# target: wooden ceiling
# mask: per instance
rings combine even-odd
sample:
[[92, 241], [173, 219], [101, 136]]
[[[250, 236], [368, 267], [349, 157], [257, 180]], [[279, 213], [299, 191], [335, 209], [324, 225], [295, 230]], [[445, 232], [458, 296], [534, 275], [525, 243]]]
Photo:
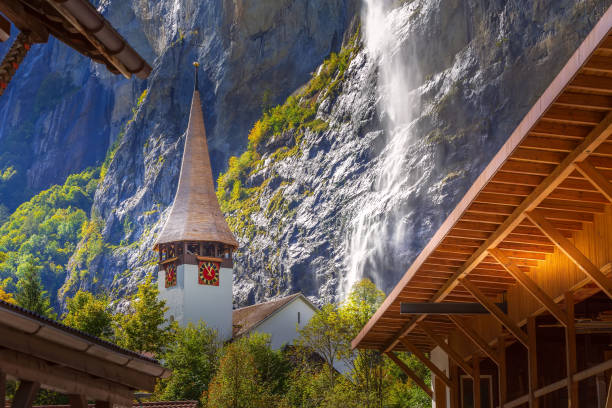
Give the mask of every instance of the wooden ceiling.
[[487, 297], [497, 297], [517, 282], [498, 260], [491, 256], [490, 248], [498, 248], [524, 272], [529, 272], [554, 252], [556, 236], [550, 237], [534, 224], [534, 217], [541, 217], [565, 238], [570, 238], [610, 205], [611, 193], [598, 187], [584, 175], [593, 169], [609, 183], [612, 179], [612, 66], [612, 13], [608, 11], [513, 133], [509, 139], [431, 240], [381, 307], [353, 342], [353, 347], [378, 349], [384, 351], [407, 349], [399, 339], [404, 338], [424, 351], [430, 351], [435, 345], [419, 324], [422, 320], [434, 334], [445, 336], [457, 327], [447, 316], [400, 316], [400, 302], [477, 302], [471, 292], [458, 282], [466, 277]]

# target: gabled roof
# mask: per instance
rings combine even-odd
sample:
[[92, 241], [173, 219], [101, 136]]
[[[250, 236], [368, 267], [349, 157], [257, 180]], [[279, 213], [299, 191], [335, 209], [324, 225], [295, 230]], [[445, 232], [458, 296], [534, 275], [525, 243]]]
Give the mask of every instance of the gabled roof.
[[[367, 348], [383, 350], [407, 350], [400, 339], [405, 339], [427, 352], [434, 346], [430, 337], [420, 329], [419, 323], [425, 320], [441, 334], [447, 334], [455, 326], [442, 316], [400, 316], [400, 303], [405, 302], [476, 302], [474, 287], [486, 296], [495, 297], [505, 292], [517, 282], [504, 267], [511, 261], [523, 272], [533, 271], [552, 256], [560, 242], [590, 228], [602, 215], [610, 212], [612, 165], [612, 7], [604, 15], [518, 126], [418, 256], [388, 297], [352, 343], [353, 348]], [[590, 279], [582, 280], [581, 285], [591, 286], [585, 294], [602, 289], [610, 294], [610, 278], [603, 276], [596, 287]], [[606, 266], [598, 265], [604, 275], [610, 271]]]
[[206, 134], [199, 92], [194, 90], [182, 161], [181, 170], [177, 189], [170, 213], [155, 245], [183, 241], [195, 241], [218, 242], [236, 248], [238, 244], [231, 231], [220, 209], [215, 192], [214, 184], [206, 138]]
[[314, 310], [318, 310], [302, 293], [297, 293], [292, 295], [267, 302], [241, 308], [233, 310], [233, 337], [237, 338], [251, 331], [256, 327], [291, 303], [293, 301], [297, 299], [301, 299]]

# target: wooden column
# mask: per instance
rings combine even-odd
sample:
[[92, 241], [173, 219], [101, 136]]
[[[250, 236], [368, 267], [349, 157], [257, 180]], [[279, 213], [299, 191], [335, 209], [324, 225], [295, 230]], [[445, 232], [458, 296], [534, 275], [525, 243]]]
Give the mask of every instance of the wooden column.
[[88, 408], [88, 403], [86, 397], [83, 395], [70, 395], [69, 397], [70, 403], [70, 407], [73, 408]]
[[457, 365], [453, 361], [450, 357], [448, 359], [451, 383], [450, 392], [450, 408], [460, 408], [459, 399], [459, 370]]
[[112, 408], [113, 406], [113, 404], [108, 401], [95, 400], [95, 408]]
[[537, 349], [536, 345], [537, 335], [536, 336], [537, 329], [535, 317], [531, 316], [527, 319], [528, 337], [528, 356], [529, 390], [529, 408], [537, 408], [539, 405], [534, 393], [538, 388], [538, 378], [537, 355]]
[[0, 408], [4, 408], [6, 403], [6, 373], [0, 371]]
[[596, 375], [595, 379], [596, 383], [597, 401], [597, 408], [605, 408], [606, 402], [607, 392], [606, 381], [606, 377], [604, 373], [601, 373]]
[[385, 354], [407, 375], [414, 381], [416, 385], [420, 387], [430, 398], [433, 398], [433, 393], [430, 387], [429, 388], [422, 379], [415, 373], [401, 360], [397, 356], [394, 352], [386, 352]]
[[567, 318], [568, 324], [565, 329], [566, 345], [566, 359], [567, 375], [568, 397], [568, 408], [578, 408], [579, 404], [578, 400], [579, 396], [578, 387], [578, 382], [573, 382], [572, 377], [577, 371], [576, 338], [574, 307], [574, 300], [571, 292], [565, 292], [565, 299]]
[[501, 408], [507, 401], [507, 377], [506, 354], [506, 350], [505, 339], [503, 335], [500, 335], [498, 338], [498, 379], [499, 403]]
[[608, 392], [607, 399], [605, 407], [608, 408], [612, 408], [612, 379], [611, 377], [608, 388]]
[[473, 363], [473, 396], [474, 408], [481, 408], [481, 396], [480, 373], [480, 358], [475, 355], [472, 357]]
[[40, 384], [36, 382], [26, 381], [22, 380], [15, 394], [12, 404], [12, 408], [31, 408], [34, 400], [40, 387]]

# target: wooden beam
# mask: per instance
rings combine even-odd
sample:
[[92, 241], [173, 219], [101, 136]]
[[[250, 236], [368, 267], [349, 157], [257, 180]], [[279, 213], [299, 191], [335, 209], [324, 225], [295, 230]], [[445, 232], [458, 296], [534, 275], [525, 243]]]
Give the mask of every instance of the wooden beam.
[[5, 407], [6, 401], [6, 373], [0, 370], [0, 407]]
[[526, 213], [527, 217], [563, 252], [586, 274], [595, 282], [606, 295], [612, 299], [612, 280], [603, 275], [599, 269], [579, 250], [566, 238], [564, 237], [553, 227], [540, 210], [534, 210]]
[[0, 12], [10, 20], [21, 32], [30, 32], [33, 42], [44, 43], [48, 41], [49, 33], [47, 29], [41, 20], [37, 18], [31, 13], [26, 12], [23, 4], [18, 0], [2, 0], [0, 3]]
[[526, 347], [528, 347], [527, 335], [500, 309], [490, 300], [471, 282], [465, 278], [462, 278], [458, 280], [472, 295], [490, 311], [492, 315]]
[[528, 334], [528, 367], [529, 389], [529, 408], [535, 408], [539, 407], [539, 402], [534, 393], [538, 388], [538, 377], [537, 354], [537, 334], [536, 317], [529, 317], [527, 322]]
[[451, 382], [452, 384], [450, 388], [450, 408], [460, 408], [459, 403], [459, 376], [458, 367], [449, 356], [448, 360]]
[[153, 391], [155, 386], [155, 378], [130, 368], [120, 366], [98, 358], [31, 335], [0, 325], [0, 338], [2, 338], [2, 346], [29, 355], [40, 358], [53, 363], [62, 365], [102, 378], [120, 383], [135, 389]]
[[113, 404], [112, 404], [108, 401], [96, 400], [95, 403], [95, 408], [113, 408]]
[[34, 400], [37, 394], [40, 387], [40, 383], [25, 380], [21, 380], [19, 387], [16, 392], [14, 398], [12, 402], [12, 408], [31, 408]]
[[88, 402], [85, 396], [83, 395], [71, 394], [73, 395], [69, 395], [70, 407], [71, 408], [88, 408]]
[[415, 346], [411, 343], [405, 338], [400, 339], [401, 343], [405, 346], [407, 350], [420, 360], [423, 364], [429, 368], [432, 373], [442, 381], [448, 387], [452, 386], [451, 382], [447, 375], [441, 370], [428, 358]]
[[4, 42], [10, 38], [11, 24], [10, 22], [0, 15], [0, 42]]
[[386, 352], [385, 354], [407, 375], [431, 398], [433, 398], [433, 392], [417, 374], [413, 371], [393, 352]]
[[422, 322], [418, 322], [417, 324], [420, 329], [425, 332], [427, 336], [451, 358], [459, 366], [469, 375], [472, 376], [472, 370], [470, 366], [464, 360], [452, 347], [436, 334], [431, 329], [426, 323]]
[[507, 376], [506, 353], [506, 347], [504, 335], [500, 335], [498, 338], [498, 379], [499, 406], [503, 407], [507, 400]]
[[577, 369], [576, 333], [574, 310], [574, 300], [572, 292], [566, 292], [565, 297], [566, 311], [568, 323], [565, 329], [566, 357], [567, 377], [568, 408], [578, 408], [579, 388], [578, 382], [572, 381], [572, 376], [576, 373]]
[[121, 405], [131, 406], [133, 398], [133, 392], [123, 385], [98, 378], [91, 377], [79, 372], [57, 365], [52, 365], [38, 358], [11, 350], [0, 350], [0, 367], [9, 375], [25, 381], [35, 382], [63, 391], [68, 394], [82, 394], [97, 400], [109, 400]]
[[488, 357], [497, 365], [499, 365], [499, 356], [477, 332], [469, 326], [465, 320], [457, 316], [449, 315], [448, 318], [456, 325], [457, 329], [461, 332], [470, 340]]
[[584, 161], [576, 164], [577, 169], [587, 180], [591, 182], [596, 189], [603, 195], [605, 196], [608, 201], [612, 202], [612, 183], [610, 183], [606, 177], [601, 174], [598, 170], [587, 161]]
[[608, 393], [606, 403], [606, 408], [612, 408], [612, 379], [611, 377], [608, 388]]
[[473, 368], [473, 396], [474, 408], [481, 408], [481, 395], [480, 372], [480, 360], [478, 356], [472, 356]]
[[530, 278], [510, 259], [504, 254], [502, 250], [495, 248], [491, 248], [489, 252], [506, 270], [511, 275], [515, 278], [518, 283], [534, 297], [561, 323], [565, 326], [567, 325], [567, 316], [559, 306], [554, 301], [551, 297], [547, 294]]

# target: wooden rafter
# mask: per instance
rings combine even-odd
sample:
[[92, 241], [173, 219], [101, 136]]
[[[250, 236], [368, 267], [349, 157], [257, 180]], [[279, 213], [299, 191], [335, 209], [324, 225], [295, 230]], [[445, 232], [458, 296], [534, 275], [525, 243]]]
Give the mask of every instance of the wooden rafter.
[[500, 407], [507, 401], [507, 376], [506, 353], [506, 348], [505, 339], [503, 336], [499, 336], [497, 345], [498, 359], [498, 385]]
[[423, 322], [419, 322], [418, 327], [439, 347], [459, 366], [465, 371], [468, 375], [473, 376], [472, 369], [456, 351], [429, 327], [429, 325]]
[[466, 321], [462, 318], [458, 316], [449, 315], [448, 318], [455, 324], [456, 328], [466, 336], [472, 342], [488, 357], [497, 365], [499, 366], [499, 356], [478, 333], [468, 325]]
[[402, 337], [401, 341], [408, 351], [420, 360], [423, 364], [429, 368], [432, 373], [442, 381], [447, 387], [451, 387], [452, 385], [451, 381], [447, 375], [441, 370], [415, 346], [406, 339]]
[[606, 295], [612, 299], [612, 279], [607, 277], [579, 250], [566, 238], [561, 235], [549, 222], [540, 210], [532, 210], [525, 215], [564, 253], [586, 274], [595, 282]]
[[433, 392], [417, 374], [413, 371], [393, 352], [386, 352], [385, 354], [407, 375], [431, 398], [433, 398]]
[[10, 22], [0, 15], [0, 42], [4, 42], [10, 38], [11, 24]]
[[500, 309], [478, 289], [478, 287], [465, 278], [461, 278], [459, 281], [479, 302], [484, 305], [498, 321], [504, 326], [526, 347], [528, 347], [528, 342], [527, 335]]
[[609, 202], [612, 202], [612, 185], [605, 176], [592, 165], [588, 161], [584, 161], [577, 164], [577, 169], [586, 179], [590, 181], [597, 190], [603, 195], [604, 195]]
[[520, 285], [524, 288], [534, 297], [561, 323], [565, 326], [567, 325], [567, 316], [559, 306], [554, 301], [551, 297], [547, 294], [530, 278], [510, 259], [506, 256], [502, 250], [495, 248], [489, 249], [489, 252], [516, 280]]
[[38, 382], [28, 381], [21, 381], [13, 399], [12, 404], [12, 408], [31, 408], [33, 402], [40, 387], [40, 385]]
[[566, 311], [568, 323], [565, 329], [566, 360], [567, 376], [568, 408], [577, 408], [579, 395], [578, 382], [573, 381], [572, 378], [577, 370], [577, 366], [576, 333], [574, 311], [574, 299], [571, 292], [566, 292], [565, 297]]

